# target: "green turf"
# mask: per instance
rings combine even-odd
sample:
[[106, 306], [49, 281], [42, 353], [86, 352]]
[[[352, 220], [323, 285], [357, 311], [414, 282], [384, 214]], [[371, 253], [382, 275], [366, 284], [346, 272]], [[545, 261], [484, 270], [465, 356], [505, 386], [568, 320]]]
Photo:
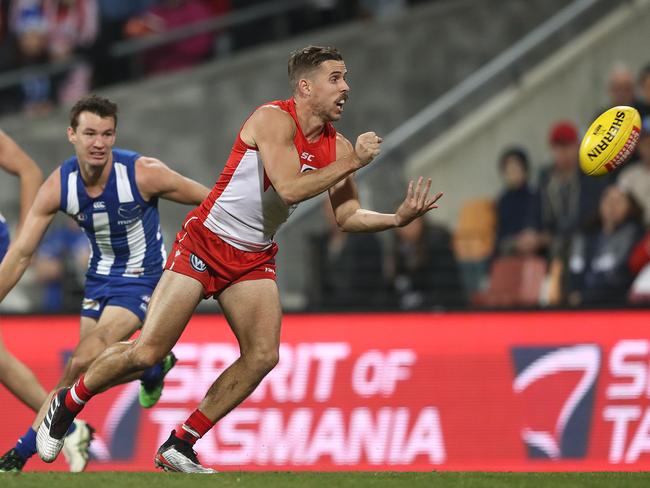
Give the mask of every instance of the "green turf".
[[166, 488], [171, 487], [189, 487], [292, 488], [328, 487], [333, 488], [393, 487], [494, 488], [545, 488], [574, 487], [605, 488], [650, 486], [650, 473], [553, 473], [549, 474], [533, 473], [235, 473], [231, 472], [214, 475], [198, 475], [155, 473], [104, 472], [75, 474], [61, 473], [36, 473], [0, 474], [0, 484], [1, 488], [26, 487], [65, 488], [136, 487]]

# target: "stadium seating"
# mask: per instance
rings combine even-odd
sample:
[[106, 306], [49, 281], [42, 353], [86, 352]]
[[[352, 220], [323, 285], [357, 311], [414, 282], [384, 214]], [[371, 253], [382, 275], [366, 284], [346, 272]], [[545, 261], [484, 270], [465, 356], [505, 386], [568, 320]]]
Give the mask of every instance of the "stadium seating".
[[543, 284], [546, 274], [547, 265], [543, 258], [535, 256], [505, 256], [494, 260], [491, 269], [488, 289], [484, 292], [474, 295], [472, 301], [474, 305], [489, 307], [507, 307], [534, 306], [538, 305]]
[[489, 199], [473, 199], [464, 203], [460, 211], [459, 217], [453, 237], [453, 249], [461, 274], [467, 296], [470, 296], [482, 289], [488, 270], [488, 262], [494, 251], [497, 219], [493, 201]]

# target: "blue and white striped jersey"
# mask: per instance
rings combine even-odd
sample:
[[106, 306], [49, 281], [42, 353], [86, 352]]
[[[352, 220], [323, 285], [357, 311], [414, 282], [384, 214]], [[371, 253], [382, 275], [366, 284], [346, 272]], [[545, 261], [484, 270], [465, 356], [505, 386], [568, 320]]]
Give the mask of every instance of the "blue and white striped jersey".
[[104, 191], [99, 197], [91, 198], [87, 193], [80, 172], [77, 158], [73, 157], [65, 161], [60, 167], [61, 187], [61, 210], [73, 217], [88, 237], [91, 247], [91, 254], [86, 275], [89, 282], [108, 282], [112, 285], [135, 283], [149, 283], [154, 287], [161, 274], [166, 254], [163, 243], [156, 197], [147, 202], [143, 199], [138, 190], [135, 177], [135, 162], [141, 156], [135, 152], [119, 149], [113, 149], [113, 166]]

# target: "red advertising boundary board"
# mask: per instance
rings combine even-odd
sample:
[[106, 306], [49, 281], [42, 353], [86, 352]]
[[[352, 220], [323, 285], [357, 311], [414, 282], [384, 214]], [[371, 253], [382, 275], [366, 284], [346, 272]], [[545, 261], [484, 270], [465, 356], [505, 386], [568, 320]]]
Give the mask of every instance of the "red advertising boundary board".
[[[247, 401], [222, 420], [196, 447], [202, 462], [222, 470], [380, 470], [403, 471], [460, 470], [557, 471], [650, 470], [650, 311], [566, 312], [454, 314], [369, 314], [287, 315], [283, 320], [281, 362]], [[81, 416], [97, 429], [90, 470], [151, 470], [154, 450], [194, 409], [213, 379], [239, 355], [236, 344], [222, 316], [195, 315], [174, 350], [180, 361], [169, 375], [161, 401], [153, 408], [145, 411], [137, 405], [137, 382], [119, 387], [93, 398]], [[53, 387], [78, 336], [78, 317], [36, 316], [0, 318], [0, 326], [6, 347], [33, 369], [46, 388]], [[33, 414], [0, 386], [1, 450], [8, 449], [30, 424]], [[31, 470], [66, 470], [62, 458], [50, 466], [35, 458], [26, 466]]]

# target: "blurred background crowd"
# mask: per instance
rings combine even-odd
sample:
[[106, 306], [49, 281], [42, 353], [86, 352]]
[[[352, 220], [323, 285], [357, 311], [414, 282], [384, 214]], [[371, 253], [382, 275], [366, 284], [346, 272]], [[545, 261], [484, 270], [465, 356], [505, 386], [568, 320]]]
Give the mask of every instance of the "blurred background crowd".
[[[633, 306], [650, 302], [650, 67], [615, 61], [599, 72], [607, 92], [590, 106], [591, 118], [569, 120], [564, 113], [552, 114], [553, 123], [536, 126], [530, 138], [543, 139], [545, 148], [533, 157], [526, 140], [505, 143], [497, 141], [499, 158], [480, 162], [501, 179], [500, 188], [492, 188], [474, 198], [463, 198], [453, 221], [441, 222], [435, 215], [381, 235], [342, 233], [337, 229], [328, 200], [322, 200], [316, 213], [323, 224], [305, 234], [304, 297], [297, 310], [450, 310], [480, 308]], [[381, 22], [413, 7], [413, 3], [436, 3], [399, 0], [311, 0], [274, 17], [220, 26], [219, 19], [276, 2], [241, 0], [0, 0], [0, 71], [14, 76], [3, 85], [0, 75], [0, 113], [37, 119], [93, 90], [187, 69], [199, 64], [237, 56], [240, 51], [353, 20]], [[73, 223], [58, 220], [45, 239], [34, 262], [31, 293], [28, 311], [73, 312], [79, 308], [88, 253], [85, 239]], [[578, 150], [582, 134], [600, 112], [615, 105], [635, 106], [643, 119], [640, 141], [634, 159], [609, 176], [588, 178], [579, 168]], [[433, 178], [436, 191], [454, 192], [454, 188], [439, 187]]]
[[[246, 48], [352, 19], [390, 16], [412, 4], [427, 0], [312, 0], [304, 2], [276, 2], [280, 4], [299, 4], [286, 13], [280, 8], [277, 16], [240, 24], [224, 30], [213, 27], [224, 15], [245, 12], [257, 6], [273, 4], [267, 0], [0, 0], [0, 72], [21, 69], [20, 83], [0, 90], [0, 113], [22, 110], [35, 115], [46, 113], [55, 103], [70, 103], [93, 89], [150, 75], [180, 70], [217, 58], [227, 56]], [[200, 33], [175, 40], [164, 36], [172, 32], [178, 33], [184, 26], [199, 27]], [[138, 42], [153, 41], [152, 47], [131, 56], [119, 52], [121, 48], [138, 47]], [[48, 72], [31, 69], [53, 62]]]
[[467, 200], [461, 206], [458, 220], [451, 229], [423, 219], [392, 232], [389, 251], [383, 249], [376, 235], [345, 235], [337, 230], [328, 201], [322, 206], [330, 229], [314, 240], [314, 267], [317, 271], [311, 304], [324, 308], [387, 307], [403, 310], [456, 309], [467, 307], [611, 307], [650, 303], [650, 65], [639, 68], [616, 63], [609, 74], [607, 106], [594, 108], [593, 119], [606, 109], [621, 105], [635, 107], [641, 113], [642, 123], [639, 143], [633, 158], [622, 168], [606, 176], [589, 177], [579, 167], [580, 127], [588, 127], [592, 121], [559, 120], [547, 129], [547, 158], [534, 173], [525, 143], [504, 147], [493, 168], [500, 173], [502, 187], [494, 197]]

